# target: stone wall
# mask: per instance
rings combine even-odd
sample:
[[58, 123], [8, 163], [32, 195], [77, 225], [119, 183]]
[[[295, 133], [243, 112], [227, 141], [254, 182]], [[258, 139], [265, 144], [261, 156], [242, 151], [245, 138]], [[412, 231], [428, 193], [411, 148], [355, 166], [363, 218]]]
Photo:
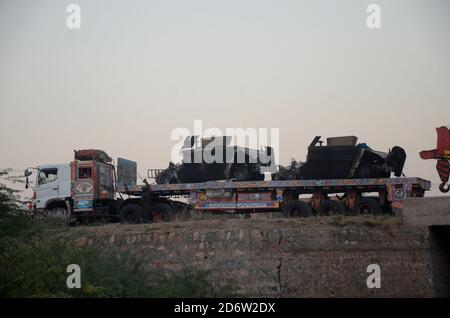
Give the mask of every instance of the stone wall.
[[[218, 286], [232, 284], [241, 296], [296, 297], [436, 297], [435, 280], [439, 280], [439, 273], [433, 272], [432, 241], [427, 227], [408, 226], [401, 223], [399, 218], [324, 217], [307, 219], [229, 219], [138, 225], [110, 225], [75, 229], [80, 243], [112, 245], [131, 250], [146, 256], [150, 259], [149, 266], [156, 269], [166, 269], [171, 271], [204, 270], [210, 272], [210, 279]], [[381, 268], [381, 289], [369, 289], [366, 284], [368, 264], [379, 264]]]
[[403, 214], [403, 221], [406, 225], [423, 226], [450, 225], [450, 196], [441, 196], [439, 197], [411, 198], [404, 201]]

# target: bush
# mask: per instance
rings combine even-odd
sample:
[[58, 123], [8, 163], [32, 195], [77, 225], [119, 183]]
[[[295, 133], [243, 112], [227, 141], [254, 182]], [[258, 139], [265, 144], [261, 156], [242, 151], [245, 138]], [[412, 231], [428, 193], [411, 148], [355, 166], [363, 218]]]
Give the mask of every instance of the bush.
[[[56, 231], [46, 228], [41, 224], [35, 224], [30, 227], [39, 226], [39, 230], [27, 232], [33, 233], [33, 237], [21, 237], [13, 239], [9, 238], [8, 246], [3, 246], [0, 258], [0, 297], [200, 297], [217, 296], [207, 278], [207, 273], [187, 270], [182, 273], [168, 273], [160, 271], [151, 271], [144, 265], [148, 263], [145, 258], [115, 248], [90, 245], [78, 246], [74, 244], [75, 240], [67, 231]], [[66, 283], [66, 279], [70, 273], [66, 273], [66, 269], [69, 264], [78, 264], [81, 269], [81, 289], [68, 289]]]
[[[147, 261], [144, 257], [110, 247], [86, 244], [81, 246], [76, 244], [76, 240], [68, 227], [57, 223], [49, 223], [41, 219], [33, 218], [18, 208], [13, 190], [1, 184], [0, 191], [0, 297], [198, 297], [217, 296], [207, 278], [207, 273], [195, 271], [186, 270], [181, 274], [167, 273], [160, 271], [151, 271], [146, 267]], [[68, 264], [76, 264], [80, 266], [81, 272], [81, 289], [69, 289], [66, 284], [67, 277], [71, 274], [66, 272]]]

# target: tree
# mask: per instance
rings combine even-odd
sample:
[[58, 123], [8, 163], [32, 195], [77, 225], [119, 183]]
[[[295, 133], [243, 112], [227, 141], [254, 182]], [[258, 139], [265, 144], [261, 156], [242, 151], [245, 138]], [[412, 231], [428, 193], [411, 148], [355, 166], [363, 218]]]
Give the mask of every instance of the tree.
[[2, 218], [15, 213], [19, 211], [19, 207], [20, 201], [19, 193], [20, 191], [12, 189], [5, 184], [1, 182], [1, 179], [11, 180], [11, 176], [9, 176], [10, 170], [6, 169], [2, 169], [4, 170], [0, 170], [0, 217]]

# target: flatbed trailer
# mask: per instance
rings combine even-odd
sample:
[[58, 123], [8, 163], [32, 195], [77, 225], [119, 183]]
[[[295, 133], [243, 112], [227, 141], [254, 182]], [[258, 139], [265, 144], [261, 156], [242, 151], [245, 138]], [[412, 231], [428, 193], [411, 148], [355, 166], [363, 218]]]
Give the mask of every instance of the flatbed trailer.
[[[400, 177], [398, 178], [357, 179], [303, 180], [248, 181], [244, 182], [224, 181], [213, 181], [201, 183], [163, 184], [156, 184], [136, 185], [131, 187], [123, 186], [118, 186], [117, 190], [121, 193], [133, 196], [136, 204], [136, 196], [140, 205], [147, 204], [153, 214], [177, 214], [176, 208], [170, 207], [173, 197], [184, 196], [190, 209], [201, 211], [208, 211], [234, 213], [265, 212], [281, 211], [286, 217], [306, 217], [311, 215], [350, 214], [389, 214], [398, 215], [402, 208], [402, 203], [405, 198], [412, 197], [422, 197], [431, 186], [430, 181], [415, 177]], [[160, 206], [165, 203], [163, 211], [151, 207], [156, 205]]]
[[[178, 214], [192, 211], [222, 213], [282, 212], [285, 217], [307, 217], [313, 215], [348, 214], [385, 214], [398, 215], [402, 208], [402, 202], [407, 197], [422, 197], [431, 186], [429, 181], [414, 177], [346, 179], [300, 180], [245, 181], [213, 181], [198, 183], [150, 184], [146, 181], [141, 185], [137, 185], [137, 165], [134, 161], [118, 158], [117, 167], [112, 164], [112, 159], [103, 151], [93, 149], [77, 150], [71, 164], [48, 165], [36, 167], [37, 172], [34, 190], [34, 211], [43, 215], [81, 219], [104, 218], [129, 223], [156, 222], [161, 220], [170, 221]], [[30, 175], [30, 171], [25, 171], [26, 177]]]

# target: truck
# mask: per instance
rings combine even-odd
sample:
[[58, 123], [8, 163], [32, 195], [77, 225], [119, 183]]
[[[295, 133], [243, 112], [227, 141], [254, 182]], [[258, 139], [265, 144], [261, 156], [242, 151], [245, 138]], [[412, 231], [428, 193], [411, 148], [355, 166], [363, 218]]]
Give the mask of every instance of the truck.
[[[349, 215], [367, 214], [378, 215], [382, 214], [397, 215], [401, 212], [403, 199], [410, 197], [422, 197], [431, 187], [430, 181], [416, 177], [300, 180], [235, 181], [231, 180], [190, 183], [162, 184], [150, 183], [144, 178], [141, 185], [137, 183], [137, 162], [118, 157], [117, 167], [113, 161], [104, 151], [92, 149], [74, 151], [74, 160], [68, 164], [43, 165], [25, 170], [28, 188], [28, 177], [36, 170], [36, 180], [33, 189], [33, 210], [37, 215], [89, 222], [100, 218], [115, 222], [130, 223], [163, 222], [172, 221], [178, 215], [188, 213], [192, 211], [218, 213], [244, 213], [281, 212], [284, 217], [305, 217], [325, 215]], [[148, 169], [148, 177], [154, 177], [154, 169]]]

